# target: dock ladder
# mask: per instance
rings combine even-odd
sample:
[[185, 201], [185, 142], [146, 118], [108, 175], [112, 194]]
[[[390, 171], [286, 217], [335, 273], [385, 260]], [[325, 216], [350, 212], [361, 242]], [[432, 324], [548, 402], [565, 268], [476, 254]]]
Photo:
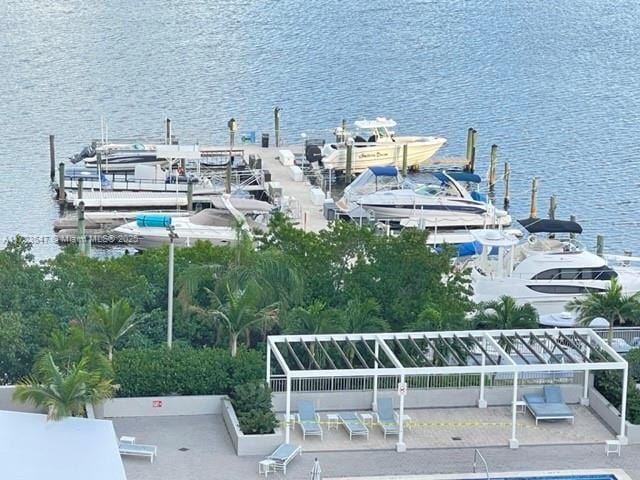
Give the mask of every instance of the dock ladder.
[[490, 477], [487, 463], [485, 459], [478, 449], [474, 449], [473, 469], [473, 473], [477, 473], [477, 461], [479, 457], [484, 466], [484, 468], [486, 472], [486, 476], [487, 480], [490, 480]]

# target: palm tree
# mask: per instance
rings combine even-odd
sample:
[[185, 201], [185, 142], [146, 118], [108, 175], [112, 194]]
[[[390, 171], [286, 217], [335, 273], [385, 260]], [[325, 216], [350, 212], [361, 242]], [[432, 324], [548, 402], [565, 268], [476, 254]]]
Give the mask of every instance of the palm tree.
[[112, 361], [113, 355], [113, 350], [118, 340], [122, 338], [134, 328], [138, 323], [133, 309], [126, 299], [121, 299], [112, 301], [111, 305], [103, 304], [97, 304], [92, 307], [89, 316], [89, 330], [106, 346], [109, 361]]
[[339, 322], [335, 318], [335, 310], [328, 308], [325, 303], [319, 300], [315, 300], [306, 307], [296, 307], [291, 310], [287, 316], [287, 321], [284, 327], [284, 332], [288, 334], [311, 334], [315, 335], [329, 333], [340, 332]]
[[260, 302], [261, 290], [257, 282], [253, 281], [242, 287], [235, 285], [228, 279], [224, 284], [224, 295], [219, 296], [212, 292], [212, 307], [211, 314], [220, 321], [227, 331], [229, 338], [229, 346], [232, 356], [236, 357], [238, 337], [252, 326], [266, 319], [274, 318], [278, 311], [276, 303], [262, 307]]
[[51, 353], [43, 355], [36, 365], [34, 375], [19, 382], [12, 397], [16, 400], [24, 403], [29, 402], [40, 408], [46, 408], [48, 412], [48, 419], [58, 420], [68, 416], [82, 416], [85, 411], [85, 405], [89, 402], [101, 401], [112, 396], [113, 386], [110, 380], [102, 377], [100, 373], [91, 371], [87, 368], [88, 360], [84, 358], [66, 370], [59, 367], [55, 362]]
[[623, 324], [629, 321], [634, 322], [640, 319], [640, 292], [632, 295], [625, 294], [621, 284], [614, 276], [605, 292], [592, 292], [583, 297], [574, 299], [567, 304], [567, 309], [576, 312], [579, 322], [584, 325], [588, 325], [594, 318], [601, 317], [607, 319], [609, 323], [608, 338], [608, 343], [612, 344], [614, 323]]
[[339, 311], [338, 316], [341, 329], [347, 333], [365, 333], [385, 331], [389, 328], [388, 322], [379, 316], [380, 312], [380, 306], [377, 301], [371, 298], [363, 299], [356, 298], [348, 301], [346, 305]]
[[474, 316], [473, 321], [475, 328], [484, 329], [496, 329], [505, 330], [523, 328], [534, 328], [538, 326], [538, 313], [531, 304], [517, 305], [514, 299], [508, 296], [501, 296], [499, 300], [481, 303], [478, 306], [478, 313]]

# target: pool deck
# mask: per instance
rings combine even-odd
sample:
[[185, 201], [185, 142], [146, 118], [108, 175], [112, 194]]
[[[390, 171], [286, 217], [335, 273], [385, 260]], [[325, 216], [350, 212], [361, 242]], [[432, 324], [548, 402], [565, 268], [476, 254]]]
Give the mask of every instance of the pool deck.
[[[116, 418], [113, 422], [118, 435], [134, 435], [140, 443], [150, 443], [158, 446], [158, 456], [154, 464], [143, 458], [123, 458], [128, 480], [163, 480], [258, 479], [257, 462], [263, 457], [236, 457], [222, 419], [220, 415], [202, 415], [197, 416], [183, 416]], [[474, 447], [456, 448], [411, 448], [405, 453], [396, 453], [390, 446], [385, 450], [349, 450], [307, 451], [290, 463], [285, 477], [280, 473], [269, 478], [308, 479], [314, 458], [318, 456], [325, 478], [471, 473]], [[525, 446], [513, 451], [506, 447], [482, 447], [481, 451], [488, 463], [491, 472], [536, 471], [588, 469], [623, 469], [633, 480], [640, 480], [640, 445], [623, 446], [621, 457], [604, 455], [604, 441], [596, 443], [564, 444]]]

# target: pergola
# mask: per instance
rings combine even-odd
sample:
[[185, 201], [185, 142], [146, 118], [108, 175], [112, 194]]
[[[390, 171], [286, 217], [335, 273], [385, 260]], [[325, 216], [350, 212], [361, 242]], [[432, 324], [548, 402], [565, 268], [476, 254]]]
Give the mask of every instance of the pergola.
[[[272, 356], [286, 377], [285, 432], [286, 443], [290, 440], [292, 379], [303, 379], [345, 377], [373, 377], [373, 408], [376, 409], [379, 376], [398, 376], [399, 418], [404, 418], [404, 398], [408, 389], [406, 376], [461, 374], [478, 374], [480, 378], [478, 406], [482, 408], [487, 406], [485, 398], [485, 374], [506, 374], [513, 377], [512, 432], [509, 444], [514, 449], [519, 445], [516, 435], [516, 418], [518, 398], [518, 378], [534, 372], [584, 372], [583, 403], [588, 403], [589, 372], [599, 370], [623, 370], [620, 440], [625, 441], [626, 396], [628, 379], [628, 363], [597, 334], [589, 328], [564, 329], [481, 330], [465, 331], [343, 334], [299, 335], [269, 336], [267, 352], [267, 383], [272, 379]], [[403, 421], [399, 425], [398, 452], [406, 449], [403, 439]]]

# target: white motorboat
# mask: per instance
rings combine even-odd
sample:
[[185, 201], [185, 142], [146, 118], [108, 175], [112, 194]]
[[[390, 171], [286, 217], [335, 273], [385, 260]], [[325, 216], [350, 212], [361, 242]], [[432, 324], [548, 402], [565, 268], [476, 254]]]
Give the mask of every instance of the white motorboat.
[[502, 226], [511, 224], [511, 217], [504, 211], [496, 208], [478, 191], [469, 192], [456, 178], [469, 182], [479, 182], [480, 178], [476, 175], [463, 172], [437, 172], [423, 175], [419, 184], [403, 178], [398, 169], [393, 166], [370, 167], [356, 178], [345, 190], [343, 196], [335, 205], [353, 218], [363, 217], [368, 219], [397, 221], [406, 226], [413, 226], [425, 228], [453, 228]]
[[[551, 327], [558, 328], [573, 328], [585, 326], [578, 321], [576, 313], [564, 311], [559, 313], [552, 313], [541, 315], [539, 317], [538, 323], [545, 328]], [[601, 317], [596, 317], [588, 323], [588, 328], [609, 328], [609, 322], [605, 319]]]
[[159, 246], [170, 242], [169, 229], [175, 234], [174, 244], [178, 246], [191, 246], [198, 240], [208, 241], [215, 245], [226, 245], [234, 243], [238, 237], [238, 222], [244, 231], [250, 234], [252, 229], [265, 229], [267, 222], [266, 214], [259, 215], [254, 219], [247, 217], [234, 208], [228, 198], [224, 198], [224, 204], [227, 210], [205, 209], [189, 217], [171, 217], [166, 215], [150, 214], [138, 215], [134, 221], [116, 228], [115, 232], [127, 236], [134, 247], [141, 250]]
[[[347, 141], [353, 143], [352, 172], [357, 173], [365, 171], [369, 166], [387, 165], [403, 166], [403, 147], [407, 144], [407, 167], [412, 168], [417, 167], [431, 158], [446, 142], [445, 138], [433, 136], [395, 136], [393, 131], [388, 130], [396, 126], [396, 121], [380, 117], [373, 120], [364, 120], [356, 121], [355, 125], [360, 132]], [[322, 151], [322, 164], [324, 168], [345, 171], [347, 163], [347, 142], [326, 144]], [[344, 137], [347, 132], [341, 132]]]
[[572, 238], [560, 239], [537, 235], [547, 233], [581, 233], [582, 229], [578, 223], [554, 220], [529, 219], [520, 222], [530, 234], [522, 241], [510, 234], [496, 229], [471, 231], [481, 248], [481, 254], [462, 263], [462, 267], [470, 267], [473, 290], [473, 300], [477, 302], [498, 300], [503, 295], [513, 297], [518, 304], [531, 303], [541, 315], [562, 312], [569, 301], [591, 292], [606, 291], [612, 278], [617, 277], [625, 292], [631, 294], [640, 291], [640, 270], [634, 264], [638, 259], [623, 257], [601, 257], [588, 251], [578, 242]]

